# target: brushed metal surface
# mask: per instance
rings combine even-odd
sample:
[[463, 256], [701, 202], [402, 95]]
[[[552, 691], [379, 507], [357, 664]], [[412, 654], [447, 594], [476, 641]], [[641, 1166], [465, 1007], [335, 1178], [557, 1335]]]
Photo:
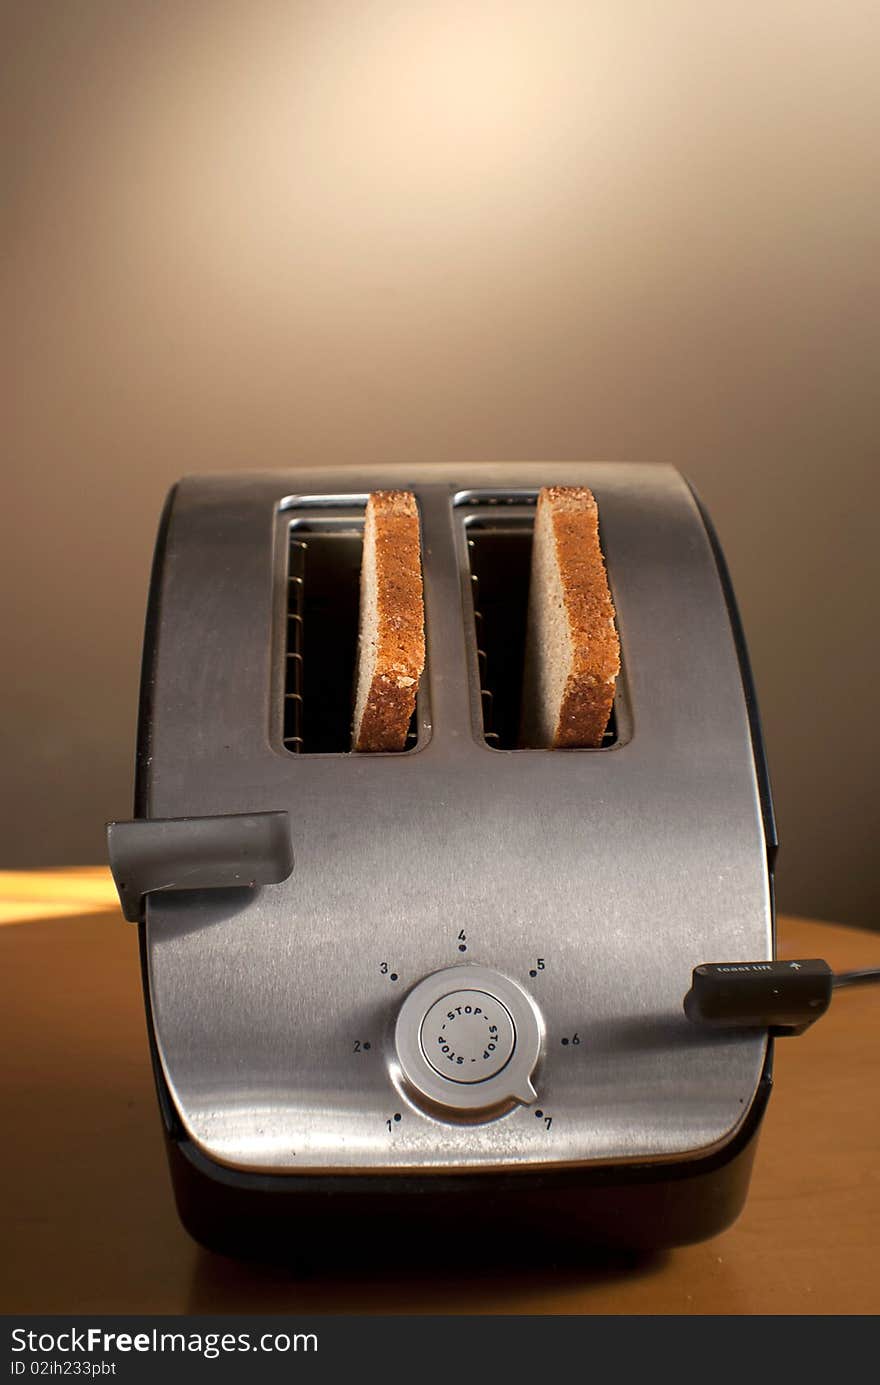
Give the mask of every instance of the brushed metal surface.
[[[488, 748], [478, 733], [462, 509], [451, 502], [459, 491], [511, 486], [510, 469], [495, 464], [192, 477], [179, 486], [168, 534], [152, 673], [152, 719], [146, 751], [150, 816], [288, 810], [297, 865], [288, 882], [250, 892], [201, 892], [148, 900], [148, 979], [161, 1063], [184, 1126], [205, 1154], [234, 1167], [280, 1171], [473, 1169], [684, 1157], [729, 1140], [750, 1108], [766, 1050], [762, 1036], [702, 1034], [683, 1017], [682, 1002], [695, 963], [770, 957], [773, 940], [765, 845], [746, 710], [730, 624], [710, 545], [693, 498], [679, 474], [668, 467], [565, 463], [516, 468], [524, 485], [586, 483], [595, 491], [622, 646], [629, 733], [625, 743], [604, 751], [503, 751]], [[390, 485], [415, 489], [422, 521], [431, 729], [425, 748], [401, 756], [291, 755], [273, 746], [270, 725], [285, 567], [274, 559], [288, 496], [361, 493]], [[405, 994], [426, 975], [464, 960], [508, 974], [533, 996], [547, 1030], [534, 1080], [539, 1100], [479, 1126], [448, 1123], [411, 1103], [394, 1072], [393, 1027]]]

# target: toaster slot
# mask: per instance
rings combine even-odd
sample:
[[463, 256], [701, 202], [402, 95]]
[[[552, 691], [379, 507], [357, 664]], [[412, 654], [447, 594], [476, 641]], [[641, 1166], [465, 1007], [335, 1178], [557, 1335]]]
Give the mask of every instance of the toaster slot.
[[[465, 492], [455, 498], [455, 506], [462, 512], [473, 618], [474, 645], [483, 740], [493, 749], [514, 750], [521, 748], [519, 738], [528, 609], [534, 510], [538, 492], [513, 490], [504, 492]], [[614, 705], [600, 749], [618, 744], [618, 718]]]
[[484, 740], [496, 749], [513, 749], [518, 745], [532, 539], [531, 520], [494, 522], [474, 520], [466, 528]]
[[[287, 565], [281, 743], [291, 754], [335, 754], [350, 753], [358, 639], [360, 578], [363, 543], [363, 503], [353, 513], [328, 515], [310, 512], [289, 522]], [[408, 730], [405, 751], [415, 747], [418, 740], [418, 707]]]

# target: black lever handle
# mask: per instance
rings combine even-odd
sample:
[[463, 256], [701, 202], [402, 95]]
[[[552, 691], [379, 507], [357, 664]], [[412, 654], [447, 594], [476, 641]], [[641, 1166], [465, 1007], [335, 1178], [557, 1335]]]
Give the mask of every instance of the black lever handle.
[[108, 858], [126, 920], [137, 922], [141, 915], [145, 895], [155, 892], [207, 888], [251, 887], [279, 883], [290, 876], [294, 863], [288, 814], [284, 811], [167, 819], [147, 819], [107, 823]]
[[832, 999], [833, 971], [823, 959], [807, 960], [713, 963], [697, 966], [693, 971], [691, 989], [684, 998], [685, 1015], [694, 1023], [715, 1028], [766, 1028], [778, 1036], [800, 1034], [827, 1010]]

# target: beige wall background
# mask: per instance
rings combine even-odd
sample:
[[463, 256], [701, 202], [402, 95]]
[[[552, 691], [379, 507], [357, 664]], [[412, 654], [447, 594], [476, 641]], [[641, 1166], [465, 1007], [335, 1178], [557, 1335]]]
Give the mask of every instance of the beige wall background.
[[183, 472], [373, 461], [560, 458], [675, 462], [695, 481], [720, 530], [742, 609], [762, 705], [782, 836], [778, 894], [785, 910], [870, 924], [878, 921], [877, 815], [878, 349], [880, 345], [877, 4], [844, 0], [531, 2], [268, 0], [29, 0], [4, 7], [6, 435], [3, 517], [2, 863], [13, 866], [102, 860], [104, 818], [129, 815], [141, 631], [152, 543], [165, 490]]

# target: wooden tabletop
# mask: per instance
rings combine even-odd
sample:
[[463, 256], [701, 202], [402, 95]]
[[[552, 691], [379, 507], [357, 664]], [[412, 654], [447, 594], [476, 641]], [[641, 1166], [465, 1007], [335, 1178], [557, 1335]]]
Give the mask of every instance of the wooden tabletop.
[[[202, 1251], [177, 1222], [165, 1161], [145, 1036], [135, 929], [123, 923], [107, 872], [91, 868], [34, 873], [0, 872], [0, 991], [3, 1139], [0, 1143], [0, 1312], [70, 1313], [292, 1312], [562, 1314], [871, 1314], [880, 1312], [880, 987], [853, 988], [837, 994], [828, 1015], [804, 1036], [777, 1044], [775, 1086], [762, 1132], [747, 1207], [733, 1229], [703, 1244], [629, 1262], [589, 1259], [577, 1266], [546, 1263], [477, 1279], [416, 1277], [404, 1266], [398, 1276], [358, 1277], [341, 1266], [335, 1276], [302, 1280], [283, 1270], [242, 1264]], [[837, 970], [880, 963], [880, 934], [789, 918], [780, 920], [780, 956], [825, 957]]]

